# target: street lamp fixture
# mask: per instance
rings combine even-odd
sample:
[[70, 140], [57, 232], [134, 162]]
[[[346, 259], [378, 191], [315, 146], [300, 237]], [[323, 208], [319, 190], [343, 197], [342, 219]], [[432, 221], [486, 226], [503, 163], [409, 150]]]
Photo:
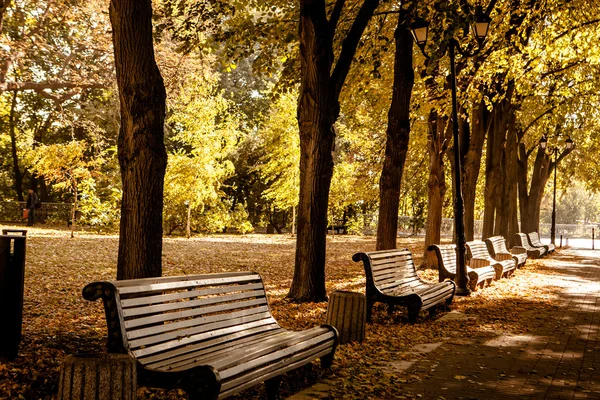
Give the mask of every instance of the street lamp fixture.
[[[553, 200], [551, 222], [551, 243], [555, 246], [556, 232], [556, 187], [557, 177], [558, 157], [557, 157], [559, 150], [558, 146], [552, 146], [548, 148], [547, 144], [548, 142], [546, 135], [543, 135], [539, 141], [539, 145], [542, 151], [546, 152], [547, 147], [550, 152], [550, 155], [554, 155], [554, 170], [553, 193]], [[571, 151], [574, 147], [574, 141], [568, 136], [565, 142], [566, 151]], [[560, 134], [555, 135], [560, 137]]]
[[[453, 37], [449, 40], [448, 49], [450, 60], [450, 77], [452, 97], [452, 115], [454, 150], [454, 163], [455, 197], [454, 214], [455, 230], [457, 239], [456, 248], [457, 266], [455, 280], [457, 288], [455, 294], [459, 296], [468, 296], [471, 292], [467, 286], [469, 279], [467, 275], [465, 255], [466, 251], [466, 242], [464, 228], [464, 207], [461, 184], [461, 168], [459, 136], [455, 58], [455, 51], [459, 52], [463, 57], [472, 57], [478, 54], [488, 33], [491, 20], [489, 16], [483, 12], [482, 8], [478, 6], [475, 10], [474, 21], [472, 25], [472, 31], [478, 43], [478, 49], [472, 53], [468, 53], [462, 50], [458, 42]], [[411, 32], [416, 43], [425, 57], [429, 58], [424, 49], [428, 36], [429, 23], [420, 18], [415, 18], [410, 26]]]
[[427, 41], [428, 37], [428, 31], [429, 25], [426, 21], [421, 18], [415, 18], [413, 22], [412, 22], [410, 26], [411, 32], [416, 43], [420, 48], [424, 47]]

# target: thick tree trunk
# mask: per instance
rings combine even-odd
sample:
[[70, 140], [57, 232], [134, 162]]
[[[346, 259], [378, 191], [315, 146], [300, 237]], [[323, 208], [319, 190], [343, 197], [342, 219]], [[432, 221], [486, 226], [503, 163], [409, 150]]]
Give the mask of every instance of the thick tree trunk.
[[151, 0], [110, 0], [110, 19], [112, 25], [116, 72], [121, 108], [121, 124], [118, 141], [118, 153], [123, 189], [121, 213], [117, 279], [128, 279], [161, 276], [163, 188], [167, 158], [164, 142], [165, 92], [164, 84], [155, 60], [153, 46]]
[[497, 231], [497, 227], [495, 226], [496, 214], [499, 210], [500, 205], [499, 200], [502, 195], [503, 174], [502, 165], [504, 146], [506, 139], [506, 119], [504, 114], [505, 108], [504, 99], [494, 105], [491, 116], [486, 149], [486, 170], [485, 174], [486, 178], [484, 194], [484, 217], [482, 235], [482, 239], [493, 236]]
[[300, 0], [300, 36], [301, 83], [298, 107], [298, 118], [300, 134], [300, 185], [298, 213], [297, 239], [294, 275], [288, 297], [297, 302], [322, 301], [326, 300], [325, 278], [325, 258], [328, 197], [333, 169], [332, 153], [334, 145], [335, 132], [333, 126], [339, 115], [339, 96], [344, 83], [361, 36], [380, 0], [365, 0], [343, 42], [336, 66], [332, 70], [334, 57], [333, 48], [333, 37], [337, 23], [341, 15], [344, 2], [336, 2], [329, 21], [327, 21], [325, 0]]
[[22, 191], [23, 191], [23, 182], [22, 175], [20, 170], [17, 149], [15, 126], [16, 123], [15, 118], [15, 111], [17, 100], [18, 92], [14, 91], [12, 99], [9, 117], [9, 133], [11, 141], [11, 153], [13, 161], [14, 184], [14, 188], [17, 196], [18, 201], [22, 202], [24, 199]]
[[[468, 145], [468, 149], [462, 163], [463, 171], [462, 173], [463, 197], [465, 212], [464, 217], [466, 241], [470, 241], [474, 240], [475, 203], [476, 199], [477, 184], [479, 176], [487, 125], [486, 118], [487, 111], [484, 102], [482, 101], [474, 107], [472, 111], [470, 132], [464, 129], [465, 136], [469, 136]], [[466, 139], [460, 142], [465, 143]]]
[[403, 13], [399, 17], [398, 24], [395, 34], [396, 46], [395, 50], [394, 77], [392, 100], [388, 115], [388, 121], [385, 157], [380, 180], [380, 201], [376, 250], [395, 249], [396, 245], [400, 190], [403, 171], [409, 144], [410, 124], [410, 105], [414, 76], [412, 61], [413, 38], [408, 28], [406, 17]]
[[505, 165], [505, 186], [506, 210], [508, 226], [507, 232], [503, 232], [503, 236], [507, 239], [510, 247], [515, 245], [514, 240], [515, 234], [519, 232], [518, 215], [518, 207], [517, 202], [518, 198], [517, 177], [517, 157], [519, 136], [517, 130], [515, 113], [513, 111], [507, 134]]
[[441, 239], [441, 230], [443, 203], [446, 190], [444, 163], [444, 155], [447, 149], [449, 138], [451, 135], [450, 124], [447, 124], [447, 118], [440, 117], [434, 109], [429, 114], [428, 131], [428, 148], [430, 160], [429, 166], [430, 170], [428, 181], [428, 197], [427, 216], [423, 264], [424, 267], [437, 267], [437, 261], [431, 252], [427, 252], [427, 247], [432, 244], [439, 244]]

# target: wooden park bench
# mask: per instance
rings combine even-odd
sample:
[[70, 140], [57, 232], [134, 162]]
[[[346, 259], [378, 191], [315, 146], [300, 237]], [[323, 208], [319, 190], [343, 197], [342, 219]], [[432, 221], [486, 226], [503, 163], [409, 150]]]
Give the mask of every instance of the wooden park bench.
[[408, 307], [408, 318], [411, 323], [415, 323], [420, 310], [428, 310], [431, 316], [435, 315], [437, 307], [443, 303], [447, 306], [451, 304], [455, 291], [455, 282], [447, 281], [435, 284], [426, 283], [418, 277], [411, 253], [407, 248], [400, 250], [386, 250], [356, 253], [353, 257], [353, 261], [358, 262], [363, 261], [366, 277], [367, 317], [367, 321], [371, 321], [372, 308], [375, 302], [380, 302], [388, 304], [390, 313], [397, 306]]
[[528, 257], [535, 258], [539, 258], [545, 255], [547, 252], [546, 248], [542, 246], [540, 247], [536, 247], [532, 246], [529, 242], [528, 236], [524, 233], [515, 233], [515, 237], [517, 245], [525, 248], [527, 253]]
[[485, 240], [489, 253], [496, 260], [505, 260], [512, 259], [516, 261], [517, 267], [521, 267], [525, 265], [527, 258], [527, 252], [525, 248], [520, 246], [512, 246], [510, 253], [506, 246], [506, 241], [503, 236], [495, 236], [485, 239]]
[[[439, 276], [440, 283], [446, 279], [454, 280], [456, 275], [457, 262], [456, 255], [456, 244], [447, 244], [445, 245], [430, 245], [428, 248], [429, 251], [434, 251], [437, 257]], [[496, 277], [496, 271], [492, 265], [489, 265], [474, 269], [468, 266], [466, 267], [469, 280], [469, 286], [471, 290], [475, 290], [478, 285], [483, 288], [487, 282], [488, 285]]]
[[478, 240], [466, 242], [466, 244], [470, 258], [469, 265], [470, 263], [471, 268], [475, 269], [490, 265], [493, 266], [496, 271], [496, 279], [498, 280], [502, 277], [507, 277], [516, 271], [516, 261], [512, 259], [504, 260], [498, 260], [493, 258], [488, 251], [485, 242]]
[[83, 297], [89, 300], [103, 299], [108, 329], [108, 352], [113, 353], [129, 353], [136, 361], [140, 385], [165, 388], [180, 388], [186, 391], [190, 399], [219, 399], [224, 398], [265, 381], [268, 398], [276, 398], [282, 374], [298, 368], [320, 357], [323, 368], [331, 365], [338, 341], [336, 328], [326, 325], [296, 332], [281, 328], [270, 312], [262, 279], [258, 274], [249, 272], [226, 273], [141, 279], [91, 283], [83, 289]]
[[532, 232], [527, 234], [527, 236], [529, 240], [529, 244], [534, 247], [543, 247], [546, 249], [546, 253], [549, 254], [555, 251], [555, 245], [551, 243], [549, 244], [543, 244], [540, 239], [538, 232]]

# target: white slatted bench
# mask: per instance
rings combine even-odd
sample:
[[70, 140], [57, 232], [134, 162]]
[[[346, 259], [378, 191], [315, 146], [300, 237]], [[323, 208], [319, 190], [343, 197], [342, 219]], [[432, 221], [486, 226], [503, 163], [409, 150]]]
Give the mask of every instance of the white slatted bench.
[[411, 252], [406, 249], [401, 250], [384, 250], [365, 253], [365, 252], [358, 253], [353, 256], [353, 261], [358, 262], [363, 261], [366, 277], [367, 320], [371, 321], [372, 306], [376, 301], [388, 304], [390, 313], [396, 305], [407, 307], [409, 322], [415, 323], [420, 310], [429, 310], [431, 317], [435, 314], [437, 306], [443, 304], [449, 306], [452, 301], [455, 291], [455, 282], [448, 281], [432, 284], [422, 281], [417, 275]]
[[525, 265], [528, 256], [525, 248], [520, 246], [512, 246], [510, 253], [506, 246], [506, 241], [503, 236], [496, 236], [485, 239], [488, 250], [491, 256], [496, 260], [501, 261], [511, 259], [515, 260], [517, 267], [521, 267]]
[[549, 254], [555, 251], [555, 245], [551, 243], [549, 244], [544, 244], [542, 243], [538, 232], [532, 232], [527, 234], [528, 240], [529, 238], [529, 243], [534, 247], [543, 247], [546, 249], [546, 253]]
[[139, 383], [144, 386], [185, 389], [190, 399], [221, 399], [265, 381], [268, 398], [276, 398], [282, 374], [320, 358], [323, 368], [331, 365], [338, 341], [336, 328], [326, 325], [298, 332], [282, 329], [270, 313], [262, 278], [257, 274], [248, 272], [228, 273], [168, 277], [92, 283], [83, 288], [83, 297], [89, 300], [103, 299], [108, 329], [108, 352], [113, 353], [128, 353], [137, 360]]
[[524, 233], [515, 233], [516, 244], [526, 249], [528, 257], [535, 258], [540, 258], [545, 255], [547, 251], [545, 247], [536, 247], [532, 246], [529, 242], [528, 236]]
[[496, 278], [498, 281], [502, 277], [507, 277], [516, 271], [516, 261], [511, 258], [503, 261], [495, 260], [488, 251], [485, 242], [478, 240], [466, 242], [466, 244], [470, 258], [469, 264], [473, 268], [479, 268], [483, 266], [490, 265], [494, 267], [496, 271]]
[[[428, 248], [429, 251], [434, 251], [437, 257], [438, 263], [439, 279], [440, 283], [446, 279], [454, 280], [456, 275], [456, 265], [457, 261], [456, 256], [456, 244], [448, 244], [446, 245], [430, 245]], [[466, 268], [469, 279], [469, 286], [471, 290], [475, 290], [478, 285], [483, 288], [487, 282], [488, 286], [496, 275], [496, 271], [492, 265], [489, 265], [474, 269], [468, 266]]]

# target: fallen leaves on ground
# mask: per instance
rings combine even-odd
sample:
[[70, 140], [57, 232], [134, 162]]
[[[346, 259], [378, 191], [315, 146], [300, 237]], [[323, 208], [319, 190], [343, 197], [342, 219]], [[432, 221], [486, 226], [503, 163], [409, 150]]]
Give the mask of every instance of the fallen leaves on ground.
[[[373, 324], [368, 324], [365, 342], [339, 346], [332, 370], [322, 370], [317, 362], [288, 374], [282, 383], [281, 396], [285, 397], [324, 379], [335, 383], [328, 397], [349, 399], [418, 398], [418, 393], [403, 392], [402, 384], [424, 379], [434, 371], [415, 373], [398, 372], [388, 366], [392, 362], [421, 355], [407, 354], [414, 345], [444, 341], [494, 337], [504, 333], [520, 334], [535, 329], [536, 320], [546, 310], [558, 307], [551, 285], [553, 277], [541, 261], [529, 261], [512, 278], [493, 283], [491, 287], [476, 291], [468, 298], [456, 298], [451, 308], [477, 318], [442, 323], [422, 313], [417, 324], [408, 324], [406, 315], [400, 306], [391, 316], [384, 305], [376, 304], [373, 313]], [[66, 355], [81, 352], [105, 352], [106, 324], [101, 302], [91, 303], [81, 298], [81, 290], [87, 283], [98, 280], [112, 280], [116, 275], [118, 237], [86, 234], [82, 233], [71, 240], [67, 231], [33, 228], [28, 236], [24, 302], [23, 337], [18, 358], [8, 363], [0, 363], [0, 399], [47, 399], [56, 396], [60, 364]], [[225, 271], [254, 271], [261, 274], [265, 282], [272, 311], [275, 317], [283, 327], [298, 330], [324, 323], [327, 303], [295, 304], [285, 299], [293, 274], [295, 239], [286, 235], [217, 235], [189, 239], [169, 238], [164, 239], [163, 274], [167, 276]], [[337, 289], [364, 292], [365, 279], [362, 263], [355, 263], [350, 259], [355, 252], [375, 250], [374, 237], [337, 236], [328, 239], [326, 272], [328, 293]], [[140, 388], [139, 399], [185, 399], [184, 392]], [[422, 238], [416, 239], [399, 239], [398, 247], [407, 247], [412, 251], [418, 264], [423, 254]], [[260, 386], [238, 395], [238, 399], [264, 398], [264, 388]], [[421, 270], [419, 275], [432, 282], [437, 282], [437, 271]], [[466, 376], [456, 375], [454, 379], [463, 380]]]

